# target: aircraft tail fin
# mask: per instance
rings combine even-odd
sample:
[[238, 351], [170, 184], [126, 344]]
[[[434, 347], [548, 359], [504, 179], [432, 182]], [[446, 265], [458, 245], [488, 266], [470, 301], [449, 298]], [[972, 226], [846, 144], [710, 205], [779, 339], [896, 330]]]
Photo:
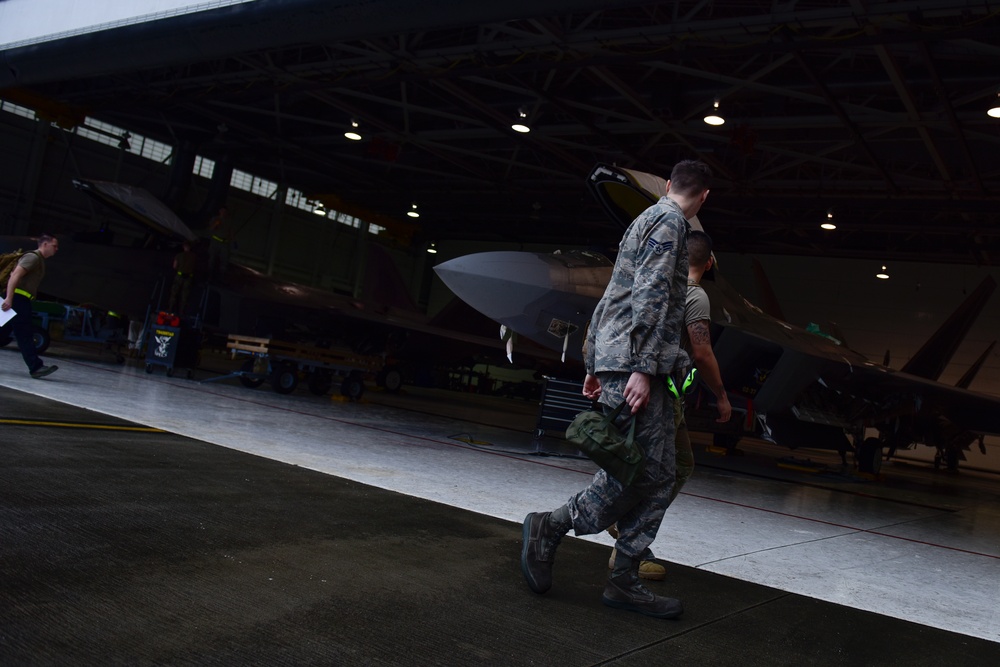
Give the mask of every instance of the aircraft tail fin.
[[928, 379], [937, 380], [941, 375], [957, 349], [986, 304], [996, 287], [996, 281], [990, 276], [986, 276], [977, 287], [903, 367], [902, 372]]
[[761, 264], [758, 259], [754, 258], [752, 264], [752, 268], [759, 292], [761, 307], [764, 312], [779, 320], [785, 321], [784, 315], [770, 282], [767, 277]]
[[974, 363], [970, 367], [956, 384], [957, 388], [968, 389], [974, 379], [984, 364], [986, 360], [996, 344], [996, 341], [993, 341]]

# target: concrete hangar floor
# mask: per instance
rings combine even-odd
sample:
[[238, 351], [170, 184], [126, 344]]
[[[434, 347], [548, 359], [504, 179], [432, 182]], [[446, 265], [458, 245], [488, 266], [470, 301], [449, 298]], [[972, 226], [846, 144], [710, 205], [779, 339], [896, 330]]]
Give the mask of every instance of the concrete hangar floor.
[[412, 389], [394, 397], [369, 390], [361, 402], [246, 388], [235, 381], [203, 383], [211, 374], [198, 369], [192, 379], [145, 373], [139, 361], [116, 366], [76, 348], [56, 344], [45, 357], [60, 370], [44, 380], [30, 379], [14, 346], [0, 350], [0, 536], [0, 664], [148, 664], [845, 665], [1000, 665], [1000, 480], [968, 472], [948, 476], [924, 466], [887, 466], [885, 483], [784, 470], [752, 454], [734, 461], [699, 454], [699, 469], [668, 514], [653, 549], [668, 564], [667, 580], [649, 584], [655, 591], [683, 599], [686, 614], [678, 621], [659, 621], [600, 605], [611, 540], [607, 535], [565, 539], [556, 558], [554, 588], [542, 597], [529, 592], [519, 570], [521, 523], [526, 512], [554, 508], [585, 484], [595, 468], [586, 460], [533, 453], [534, 404]]

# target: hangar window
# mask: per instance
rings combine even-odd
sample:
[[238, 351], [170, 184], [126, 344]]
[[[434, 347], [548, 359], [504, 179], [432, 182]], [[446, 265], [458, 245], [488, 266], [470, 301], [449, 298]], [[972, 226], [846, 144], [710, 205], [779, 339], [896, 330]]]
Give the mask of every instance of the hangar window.
[[254, 177], [251, 192], [258, 195], [269, 199], [274, 197], [278, 189], [278, 184], [262, 178]]
[[[121, 147], [132, 153], [167, 165], [172, 157], [172, 149], [168, 144], [140, 135], [131, 134], [114, 125], [88, 117], [83, 125], [77, 126], [74, 130], [77, 135], [111, 146]], [[266, 198], [273, 198], [279, 189], [277, 183], [234, 169], [230, 185]], [[285, 205], [311, 212], [316, 204], [298, 190], [288, 187], [285, 198]], [[196, 156], [192, 173], [198, 176], [210, 179], [214, 173], [215, 161], [201, 156]], [[35, 112], [31, 109], [0, 99], [0, 110], [31, 119], [37, 118]], [[359, 218], [337, 211], [329, 210], [326, 217], [353, 228], [361, 228], [363, 222]], [[367, 224], [368, 231], [376, 235], [386, 228], [379, 225]], [[126, 146], [122, 146], [123, 135], [128, 137]]]
[[147, 137], [134, 137], [131, 140], [133, 148], [136, 148], [136, 139], [141, 140], [140, 154], [146, 158], [164, 164], [169, 164], [173, 152], [171, 147], [166, 144]]
[[87, 116], [83, 125], [77, 126], [74, 131], [77, 135], [103, 144], [120, 148], [126, 151], [163, 164], [168, 164], [172, 155], [172, 150], [170, 146], [161, 142], [141, 135], [133, 134], [119, 127]]
[[197, 156], [194, 163], [193, 172], [196, 175], [206, 178], [211, 178], [214, 172], [215, 161], [201, 156]]
[[235, 169], [233, 169], [230, 185], [237, 188], [265, 198], [270, 198], [274, 196], [278, 188], [277, 184], [268, 180], [258, 177], [246, 172]]
[[[118, 147], [124, 133], [124, 130], [113, 125], [88, 117], [83, 124], [76, 127], [75, 131], [77, 135], [106, 145]], [[133, 147], [139, 143], [132, 144], [134, 137], [130, 136], [129, 142]]]
[[[292, 188], [288, 188], [286, 193], [285, 202], [287, 206], [310, 212], [314, 212], [316, 204], [314, 200], [309, 199], [303, 192]], [[339, 223], [355, 228], [360, 228], [363, 221], [356, 217], [336, 210], [328, 209], [325, 217], [334, 220]], [[368, 227], [369, 232], [376, 235], [385, 228], [379, 225], [369, 224]]]
[[35, 112], [28, 108], [6, 101], [0, 100], [0, 109], [14, 114], [20, 116], [31, 119], [35, 119]]
[[302, 192], [289, 187], [286, 193], [285, 204], [288, 206], [311, 212], [313, 210], [314, 206], [312, 202], [308, 200]]
[[248, 173], [237, 169], [233, 169], [230, 184], [231, 186], [248, 192], [252, 190], [254, 177]]

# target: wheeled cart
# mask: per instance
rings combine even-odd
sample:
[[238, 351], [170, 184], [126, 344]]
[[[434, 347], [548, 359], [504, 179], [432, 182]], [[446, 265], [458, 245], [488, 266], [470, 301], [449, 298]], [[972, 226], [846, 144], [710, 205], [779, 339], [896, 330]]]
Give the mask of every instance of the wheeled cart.
[[281, 341], [273, 339], [230, 334], [227, 340], [227, 347], [235, 357], [239, 355], [247, 357], [239, 371], [217, 378], [209, 378], [206, 382], [238, 377], [243, 385], [249, 388], [255, 388], [268, 381], [276, 392], [286, 394], [293, 392], [301, 379], [305, 379], [311, 393], [322, 396], [330, 390], [336, 379], [340, 379], [340, 393], [353, 400], [359, 400], [365, 391], [365, 378], [378, 373], [384, 365], [383, 357], [358, 354], [347, 348], [330, 346], [324, 347], [295, 342]]

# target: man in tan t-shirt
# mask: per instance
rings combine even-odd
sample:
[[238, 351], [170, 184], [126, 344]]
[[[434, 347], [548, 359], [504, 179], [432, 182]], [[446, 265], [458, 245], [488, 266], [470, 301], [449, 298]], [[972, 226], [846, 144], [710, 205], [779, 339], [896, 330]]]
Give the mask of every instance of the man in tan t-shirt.
[[42, 234], [37, 237], [38, 246], [37, 250], [25, 253], [11, 273], [7, 285], [5, 297], [0, 307], [4, 311], [13, 310], [17, 313], [4, 327], [0, 328], [0, 338], [5, 338], [12, 331], [32, 378], [40, 378], [46, 376], [57, 370], [57, 365], [45, 365], [38, 355], [33, 339], [33, 323], [31, 302], [35, 298], [40, 284], [45, 274], [45, 259], [52, 257], [58, 251], [58, 240], [50, 234]]

